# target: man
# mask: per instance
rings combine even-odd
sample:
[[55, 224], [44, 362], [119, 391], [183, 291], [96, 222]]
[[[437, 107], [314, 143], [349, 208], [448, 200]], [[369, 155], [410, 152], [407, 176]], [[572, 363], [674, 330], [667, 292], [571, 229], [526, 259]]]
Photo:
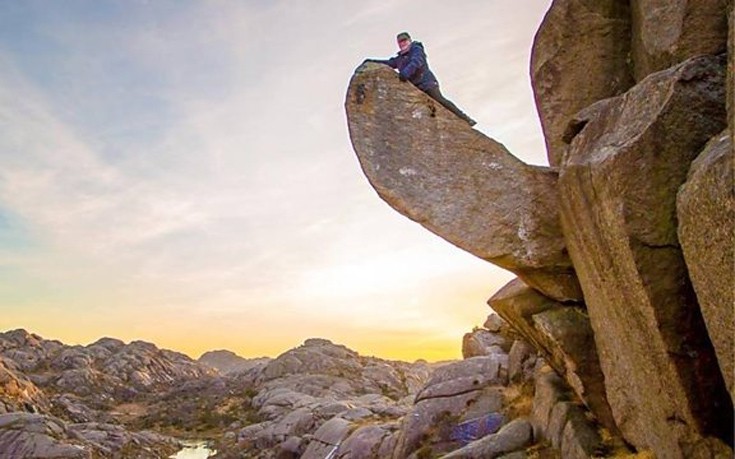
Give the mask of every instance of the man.
[[401, 32], [396, 36], [399, 49], [398, 55], [386, 60], [369, 59], [365, 61], [385, 64], [399, 71], [399, 79], [404, 82], [409, 81], [456, 115], [474, 127], [476, 122], [459, 109], [456, 105], [444, 97], [440, 90], [438, 81], [429, 68], [422, 43], [413, 41], [407, 32]]

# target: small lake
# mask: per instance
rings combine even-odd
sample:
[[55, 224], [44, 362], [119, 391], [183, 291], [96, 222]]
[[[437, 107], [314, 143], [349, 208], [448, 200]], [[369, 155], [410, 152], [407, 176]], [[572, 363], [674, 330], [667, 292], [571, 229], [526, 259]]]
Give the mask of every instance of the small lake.
[[216, 453], [216, 451], [209, 448], [207, 442], [201, 441], [187, 441], [182, 443], [186, 446], [177, 453], [171, 456], [170, 459], [205, 459]]

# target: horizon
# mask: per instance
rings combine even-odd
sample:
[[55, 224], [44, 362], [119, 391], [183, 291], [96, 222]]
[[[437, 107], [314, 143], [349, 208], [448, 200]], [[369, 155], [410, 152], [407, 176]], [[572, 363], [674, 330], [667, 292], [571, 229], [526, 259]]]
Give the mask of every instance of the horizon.
[[312, 337], [326, 338], [363, 354], [397, 361], [460, 359], [462, 336], [492, 313], [485, 301], [515, 276], [461, 250], [390, 209], [367, 183], [350, 142], [343, 104], [349, 78], [365, 58], [386, 58], [396, 53], [395, 33], [405, 30], [423, 44], [444, 94], [479, 123], [475, 127], [530, 164], [548, 164], [529, 77], [530, 53], [534, 35], [552, 0], [467, 1], [455, 6], [432, 0], [418, 10], [404, 3], [326, 1], [310, 6], [285, 2], [99, 1], [72, 0], [63, 4], [36, 1], [5, 2], [0, 8], [0, 268], [6, 282], [0, 283], [0, 329], [22, 329], [72, 345], [110, 336], [127, 342], [141, 340], [194, 357], [212, 349], [226, 349], [246, 358], [278, 355]]
[[[231, 353], [237, 357], [248, 360], [252, 360], [265, 358], [270, 359], [275, 359], [288, 352], [296, 348], [303, 346], [308, 339], [327, 339], [314, 336], [305, 339], [302, 343], [284, 350], [274, 355], [243, 356], [236, 352], [229, 349], [221, 348], [215, 348], [203, 351], [200, 355], [193, 355], [174, 349], [159, 346], [157, 343], [140, 339], [136, 339], [128, 341], [117, 338], [113, 336], [101, 336], [91, 341], [83, 343], [68, 343], [58, 339], [41, 335], [25, 328], [17, 328], [8, 330], [0, 330], [0, 334], [22, 331], [26, 333], [40, 338], [46, 341], [53, 341], [58, 342], [66, 346], [77, 346], [88, 347], [103, 339], [113, 339], [122, 341], [126, 346], [136, 342], [140, 342], [153, 345], [159, 350], [175, 352], [184, 355], [194, 361], [199, 361], [205, 354], [219, 352], [226, 352]], [[413, 363], [423, 360], [427, 360], [420, 357], [412, 360], [404, 360], [388, 358], [369, 354], [357, 353], [362, 357], [369, 357], [392, 361], [401, 361], [409, 363]], [[436, 363], [446, 361], [455, 361], [460, 359], [446, 359], [427, 361], [429, 363]], [[337, 346], [343, 346], [353, 351], [358, 352], [342, 343], [336, 342], [329, 340], [333, 344]]]

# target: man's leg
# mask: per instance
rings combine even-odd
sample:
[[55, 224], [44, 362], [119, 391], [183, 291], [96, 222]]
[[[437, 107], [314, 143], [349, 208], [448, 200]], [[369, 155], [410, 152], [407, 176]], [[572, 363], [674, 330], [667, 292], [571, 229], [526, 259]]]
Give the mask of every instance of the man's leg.
[[452, 102], [444, 97], [440, 91], [439, 86], [436, 86], [425, 91], [427, 94], [456, 115], [467, 122], [472, 126], [473, 126], [477, 123], [467, 115], [461, 110]]

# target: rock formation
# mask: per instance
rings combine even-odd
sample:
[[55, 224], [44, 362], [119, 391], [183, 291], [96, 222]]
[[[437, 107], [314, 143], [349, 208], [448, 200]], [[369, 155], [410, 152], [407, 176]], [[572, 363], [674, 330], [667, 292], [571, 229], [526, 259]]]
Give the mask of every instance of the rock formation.
[[[70, 346], [19, 330], [0, 334], [4, 353], [28, 363], [26, 375], [15, 361], [7, 360], [5, 385], [0, 387], [0, 398], [11, 413], [0, 413], [0, 455], [10, 459], [30, 457], [41, 459], [56, 457], [85, 458], [167, 457], [183, 445], [170, 435], [212, 440], [217, 451], [216, 458], [305, 458], [348, 457], [352, 459], [374, 459], [418, 457], [493, 457], [510, 452], [525, 457], [525, 448], [551, 455], [550, 447], [538, 441], [563, 433], [556, 449], [585, 451], [612, 450], [613, 444], [605, 441], [599, 427], [587, 420], [584, 405], [572, 405], [569, 389], [560, 384], [559, 392], [549, 392], [537, 376], [545, 362], [495, 314], [484, 323], [490, 328], [476, 328], [469, 336], [482, 337], [480, 342], [493, 344], [476, 348], [484, 354], [458, 361], [430, 364], [423, 361], [409, 363], [362, 356], [346, 347], [323, 339], [309, 339], [298, 347], [246, 369], [219, 374], [204, 370], [190, 373], [200, 364], [147, 343], [130, 343], [107, 338], [88, 346]], [[121, 400], [116, 400], [97, 381], [114, 381], [106, 369], [119, 373], [122, 365], [99, 365], [118, 353], [129, 365], [123, 375], [137, 371], [149, 374], [148, 365], [163, 366], [172, 377], [168, 384], [150, 384]], [[79, 379], [89, 385], [82, 390], [56, 385], [57, 378], [71, 367], [81, 371], [84, 363], [93, 377]], [[535, 413], [558, 410], [541, 426]], [[227, 362], [243, 363], [222, 351], [215, 353]], [[538, 401], [528, 392], [537, 385]], [[7, 389], [28, 391], [21, 396]], [[42, 383], [37, 389], [31, 378]]]
[[511, 452], [519, 450], [533, 442], [533, 438], [532, 427], [528, 421], [524, 419], [517, 419], [504, 426], [498, 433], [489, 435], [464, 447], [442, 456], [442, 459], [460, 459], [491, 458], [498, 457]]
[[544, 134], [549, 162], [553, 167], [562, 164], [568, 146], [562, 138], [570, 118], [580, 110], [599, 100], [621, 94], [633, 85], [633, 78], [627, 64], [630, 51], [631, 20], [629, 2], [620, 0], [566, 0], [553, 2], [535, 37], [531, 65], [531, 75], [536, 103]]
[[119, 425], [98, 423], [70, 424], [52, 416], [19, 412], [0, 415], [0, 450], [3, 458], [13, 459], [30, 458], [53, 458], [84, 459], [115, 457], [134, 457], [142, 459], [154, 459], [167, 456], [180, 449], [179, 442], [172, 438], [149, 432], [129, 432]]
[[[492, 139], [470, 129], [415, 88], [399, 82], [389, 68], [373, 64], [360, 65], [351, 81], [345, 103], [352, 143], [366, 176], [381, 198], [403, 214], [461, 248], [517, 274], [519, 278], [490, 299], [491, 306], [526, 339], [573, 388], [576, 397], [593, 411], [600, 421], [640, 451], [649, 450], [658, 457], [731, 456], [733, 439], [733, 229], [733, 56], [733, 2], [725, 0], [635, 0], [554, 0], [535, 38], [531, 64], [532, 83], [552, 169], [524, 165]], [[555, 409], [554, 438], [565, 436], [559, 422], [584, 436], [571, 420], [580, 418], [569, 403]], [[488, 348], [479, 332], [465, 337], [465, 355], [476, 355]], [[509, 357], [509, 373], [516, 375], [524, 371]], [[516, 356], [527, 354], [519, 344]]]
[[[532, 382], [538, 358], [529, 352], [516, 355], [519, 374], [509, 381], [509, 356], [505, 345], [488, 347], [488, 354], [448, 363], [431, 365], [421, 361], [412, 364], [364, 357], [345, 347], [323, 339], [309, 339], [303, 345], [282, 354], [265, 367], [254, 369], [246, 386], [252, 394], [253, 422], [246, 423], [227, 433], [217, 446], [219, 458], [247, 456], [262, 458], [279, 457], [372, 459], [434, 457], [444, 454], [457, 454], [461, 457], [492, 457], [501, 453], [520, 452], [530, 445], [537, 450], [547, 448], [535, 443], [531, 431], [531, 400], [526, 393]], [[513, 339], [496, 317], [487, 322], [496, 332], [485, 329], [475, 329], [490, 335], [490, 342], [505, 343]], [[572, 431], [567, 444], [578, 444], [584, 440]], [[522, 341], [517, 340], [510, 348], [523, 349]], [[587, 423], [588, 428], [597, 431], [593, 424]]]
[[490, 306], [520, 333], [528, 343], [532, 343], [542, 354], [546, 360], [559, 374], [563, 376], [569, 385], [605, 426], [613, 432], [618, 431], [606, 398], [605, 383], [594, 342], [594, 338], [586, 311], [580, 307], [567, 306], [554, 301], [540, 294], [523, 283], [520, 279], [515, 279], [495, 294], [489, 301]]
[[247, 359], [239, 356], [233, 352], [226, 350], [218, 350], [204, 353], [198, 360], [199, 363], [202, 363], [215, 369], [222, 374], [229, 374], [229, 373], [246, 371], [258, 366], [267, 364], [271, 359], [267, 357], [251, 359]]
[[36, 385], [51, 388], [57, 391], [93, 398], [99, 403], [108, 404], [114, 401], [124, 401], [138, 394], [170, 387], [178, 381], [199, 377], [212, 371], [180, 353], [159, 349], [154, 344], [138, 341], [127, 344], [115, 339], [104, 338], [87, 346], [65, 346], [57, 341], [45, 340], [24, 330], [15, 330], [0, 334], [0, 355], [16, 369], [28, 375]]
[[703, 54], [715, 55], [726, 52], [728, 32], [728, 14], [726, 1], [720, 0], [636, 0], [631, 2], [632, 28], [632, 42], [631, 51], [633, 68], [637, 82], [643, 80], [646, 76], [675, 65], [691, 57]]
[[477, 329], [464, 335], [462, 343], [462, 352], [463, 358], [468, 358], [508, 352], [512, 343], [501, 335], [486, 329]]
[[68, 346], [19, 329], [0, 334], [0, 450], [2, 458], [50, 458], [54, 457], [85, 458], [129, 457], [152, 458], [167, 456], [181, 448], [180, 442], [169, 436], [149, 431], [140, 426], [124, 425], [129, 416], [123, 412], [126, 406], [142, 408], [168, 389], [184, 387], [187, 382], [213, 376], [212, 372], [182, 354], [160, 349], [150, 343], [136, 342], [126, 344], [119, 340], [104, 338], [87, 346]]
[[[672, 454], [698, 434], [725, 436], [732, 419], [722, 401], [722, 379], [712, 376], [719, 373], [686, 269], [677, 240], [675, 199], [678, 187], [685, 181], [689, 166], [708, 139], [722, 130], [725, 118], [723, 61], [715, 56], [692, 59], [676, 67], [652, 75], [620, 97], [601, 101], [577, 115], [572, 128], [580, 133], [570, 138], [571, 146], [559, 180], [562, 205], [562, 219], [570, 252], [581, 281], [607, 387], [608, 399], [620, 429], [636, 446], [653, 449], [663, 455]], [[702, 390], [711, 395], [706, 400], [701, 397]]]
[[[474, 130], [415, 87], [400, 82], [395, 72], [385, 65], [367, 63], [358, 68], [350, 83], [346, 103], [351, 139], [365, 173], [381, 198], [400, 212], [464, 250], [516, 273], [529, 285], [560, 301], [580, 300], [581, 292], [565, 248], [558, 217], [557, 174], [549, 168], [527, 165], [513, 156], [499, 143]], [[503, 199], [488, 199], [488, 196], [503, 196]]]
[[49, 405], [48, 401], [41, 390], [21, 372], [13, 371], [14, 364], [6, 360], [0, 356], [0, 414], [19, 411], [40, 412], [48, 411]]
[[[413, 397], [424, 386], [432, 371], [432, 366], [424, 362], [407, 363], [362, 356], [344, 346], [335, 344], [325, 339], [307, 339], [303, 345], [285, 352], [265, 365], [252, 369], [245, 385], [252, 394], [251, 404], [254, 421], [224, 439], [217, 449], [223, 451], [242, 450], [263, 452], [263, 457], [270, 457], [268, 451], [278, 451], [286, 457], [324, 457], [337, 446], [341, 455], [353, 450], [350, 457], [387, 457], [383, 456], [357, 455], [359, 451], [379, 451], [382, 444], [391, 454], [395, 445], [395, 436], [399, 427], [398, 420], [410, 411]], [[370, 424], [372, 429], [358, 429], [363, 424]]]
[[735, 287], [735, 232], [735, 182], [732, 140], [727, 130], [711, 140], [692, 164], [686, 181], [678, 191], [677, 204], [678, 234], [687, 268], [697, 296], [707, 328], [718, 358], [720, 369], [730, 392], [731, 398], [735, 400]]

